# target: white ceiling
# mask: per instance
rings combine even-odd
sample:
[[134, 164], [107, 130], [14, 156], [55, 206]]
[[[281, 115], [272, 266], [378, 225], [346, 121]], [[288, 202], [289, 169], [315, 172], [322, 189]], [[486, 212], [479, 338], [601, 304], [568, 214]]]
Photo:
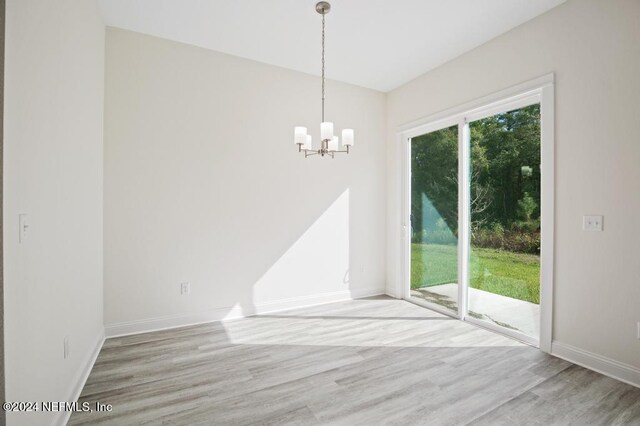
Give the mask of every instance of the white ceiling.
[[[564, 2], [565, 0], [330, 0], [333, 9], [327, 16], [327, 36], [326, 73], [329, 78], [383, 91], [388, 91], [462, 54]], [[100, 0], [100, 5], [107, 25], [152, 35], [316, 75], [320, 74], [320, 43], [321, 17], [315, 11], [316, 0]]]

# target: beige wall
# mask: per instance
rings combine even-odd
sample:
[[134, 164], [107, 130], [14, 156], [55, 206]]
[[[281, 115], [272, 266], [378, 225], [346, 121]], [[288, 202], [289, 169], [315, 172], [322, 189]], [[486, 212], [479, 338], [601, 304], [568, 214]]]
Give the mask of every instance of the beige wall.
[[[72, 401], [79, 380], [103, 334], [102, 259], [102, 193], [104, 50], [104, 27], [94, 0], [8, 0], [6, 4], [6, 36], [4, 166], [4, 223], [6, 394], [7, 401]], [[10, 424], [51, 424], [57, 413], [19, 414], [11, 413], [8, 417]], [[28, 239], [20, 245], [18, 241], [18, 214], [28, 214], [30, 225]], [[70, 357], [63, 359], [63, 340], [69, 335]]]
[[[388, 97], [388, 207], [388, 287], [392, 292], [397, 282], [400, 213], [399, 148], [395, 136], [398, 126], [481, 97], [551, 72], [555, 73], [556, 129], [555, 292], [553, 333], [555, 341], [640, 368], [640, 342], [636, 337], [636, 325], [640, 318], [640, 261], [640, 223], [636, 217], [640, 209], [640, 146], [636, 124], [640, 115], [640, 24], [640, 3], [636, 0], [571, 0], [566, 3], [391, 92]], [[583, 232], [581, 228], [583, 214], [603, 214], [605, 231], [601, 233]]]
[[[335, 122], [337, 128], [354, 127], [357, 143], [351, 155], [334, 159], [304, 158], [293, 143], [293, 126], [306, 125], [318, 141], [320, 114], [320, 79], [312, 76], [145, 35], [109, 28], [107, 32], [105, 154], [105, 320], [108, 334], [121, 333], [272, 309], [385, 291], [385, 94], [341, 83], [327, 82], [327, 119]], [[180, 295], [180, 282], [191, 282], [191, 295]]]

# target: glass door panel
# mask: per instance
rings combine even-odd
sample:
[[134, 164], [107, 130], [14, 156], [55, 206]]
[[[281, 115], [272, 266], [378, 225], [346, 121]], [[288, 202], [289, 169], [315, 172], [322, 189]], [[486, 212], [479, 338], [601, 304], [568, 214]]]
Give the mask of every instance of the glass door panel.
[[540, 269], [540, 201], [541, 183], [540, 160], [540, 105], [536, 104], [470, 122], [470, 149], [471, 155], [469, 179], [470, 189], [470, 245], [468, 303], [468, 316], [535, 338], [539, 337]]
[[411, 297], [426, 301], [456, 312], [458, 311], [458, 141], [458, 126], [454, 126], [411, 138], [411, 240], [410, 291]]

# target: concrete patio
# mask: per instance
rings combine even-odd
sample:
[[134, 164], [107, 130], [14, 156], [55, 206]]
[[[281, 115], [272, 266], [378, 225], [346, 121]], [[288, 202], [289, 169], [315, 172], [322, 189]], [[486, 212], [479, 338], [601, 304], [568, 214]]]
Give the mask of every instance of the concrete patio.
[[[485, 320], [493, 323], [537, 338], [539, 334], [539, 322], [540, 312], [539, 305], [473, 288], [469, 288], [468, 295], [469, 314], [475, 318]], [[458, 285], [454, 283], [446, 284], [416, 289], [411, 289], [411, 295], [429, 302], [440, 305], [449, 309], [457, 309]]]

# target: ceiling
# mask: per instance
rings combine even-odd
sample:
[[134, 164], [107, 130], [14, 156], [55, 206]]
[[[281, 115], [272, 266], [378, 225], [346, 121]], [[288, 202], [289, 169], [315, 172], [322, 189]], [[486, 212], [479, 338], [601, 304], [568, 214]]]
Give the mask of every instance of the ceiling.
[[[326, 19], [326, 73], [329, 78], [387, 92], [564, 2], [564, 0], [331, 0], [332, 8]], [[320, 74], [321, 17], [315, 11], [315, 0], [98, 0], [107, 25], [156, 36], [316, 75]]]

